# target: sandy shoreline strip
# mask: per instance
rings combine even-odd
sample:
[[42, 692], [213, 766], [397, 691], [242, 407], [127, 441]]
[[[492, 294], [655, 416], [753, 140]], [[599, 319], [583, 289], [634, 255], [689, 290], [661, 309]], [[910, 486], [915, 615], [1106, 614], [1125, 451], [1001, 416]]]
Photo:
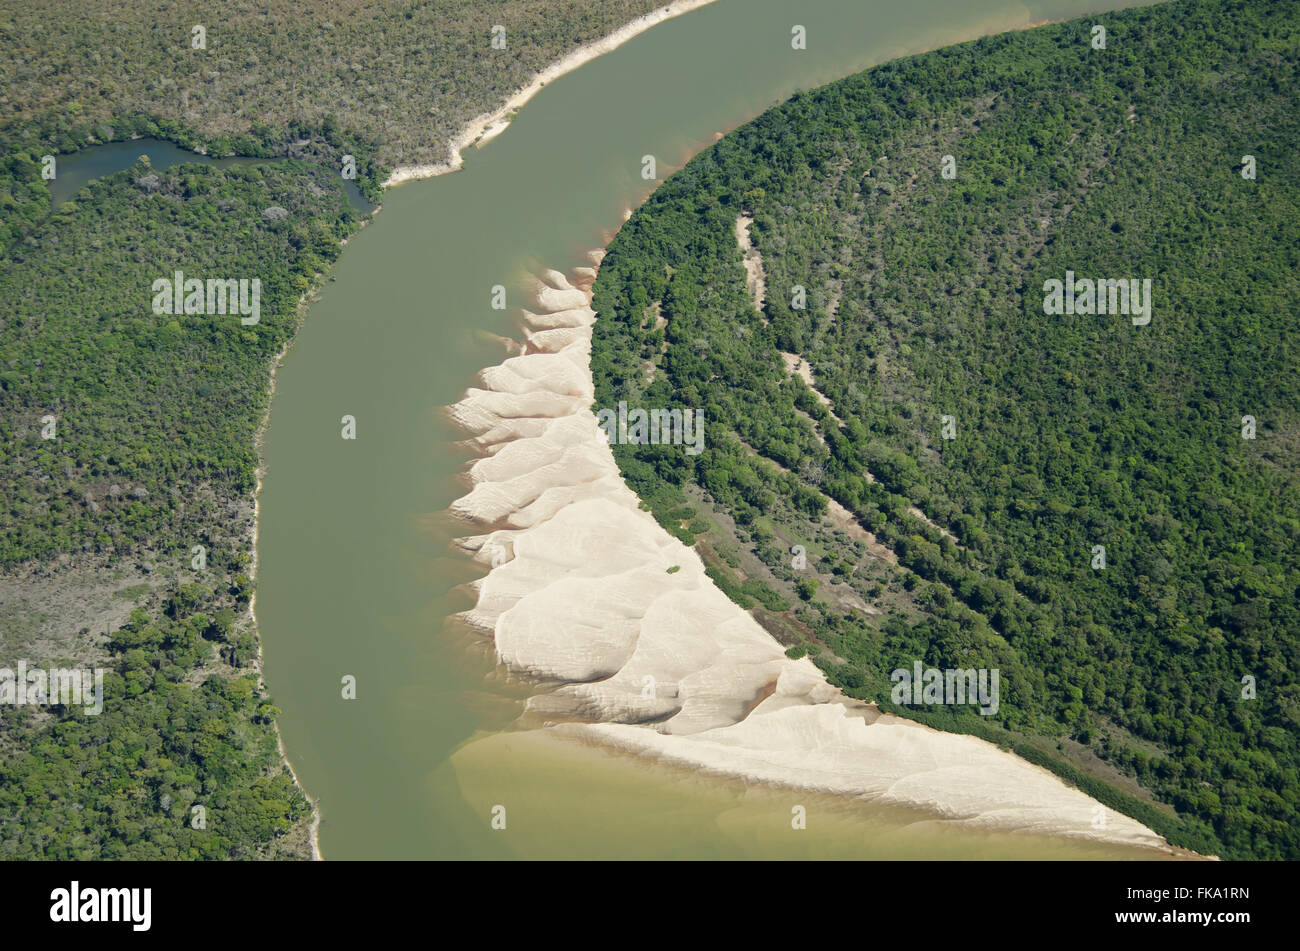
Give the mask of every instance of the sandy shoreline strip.
[[468, 469], [472, 490], [452, 504], [452, 513], [484, 530], [459, 544], [491, 571], [476, 583], [477, 603], [464, 619], [493, 639], [499, 663], [540, 683], [526, 710], [552, 729], [700, 772], [863, 800], [918, 807], [945, 819], [981, 828], [1047, 834], [1173, 851], [1162, 838], [1143, 825], [1098, 803], [1049, 772], [973, 736], [941, 733], [841, 695], [807, 657], [792, 661], [766, 630], [711, 583], [697, 554], [663, 530], [626, 485], [592, 412], [590, 288], [595, 269], [580, 268], [571, 283], [560, 271], [544, 271], [536, 289], [536, 312], [525, 312], [524, 342], [517, 354], [481, 372], [478, 385], [447, 411], [482, 454]]
[[640, 16], [605, 36], [582, 46], [536, 74], [530, 83], [516, 92], [498, 109], [475, 118], [449, 145], [450, 160], [442, 163], [397, 166], [383, 184], [385, 188], [414, 180], [430, 178], [460, 169], [463, 164], [462, 152], [466, 147], [485, 144], [507, 128], [513, 114], [531, 99], [547, 84], [614, 49], [643, 32], [660, 23], [710, 4], [715, 0], [674, 0], [665, 6]]

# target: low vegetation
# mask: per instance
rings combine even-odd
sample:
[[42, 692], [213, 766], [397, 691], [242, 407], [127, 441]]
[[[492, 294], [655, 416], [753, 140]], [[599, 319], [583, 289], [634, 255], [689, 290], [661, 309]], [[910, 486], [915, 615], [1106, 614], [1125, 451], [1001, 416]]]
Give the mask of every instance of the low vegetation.
[[[401, 0], [232, 0], [213, 7], [106, 0], [88, 6], [74, 0], [32, 0], [0, 14], [0, 113], [10, 127], [39, 130], [61, 151], [69, 152], [87, 127], [103, 142], [117, 139], [121, 123], [144, 114], [189, 130], [192, 135], [246, 155], [244, 139], [299, 123], [317, 126], [329, 116], [376, 146], [376, 159], [384, 166], [445, 160], [449, 141], [474, 117], [494, 109], [551, 62], [662, 4], [659, 0]], [[492, 47], [494, 26], [504, 27], [504, 50]], [[205, 49], [194, 49], [193, 27], [203, 26]]]

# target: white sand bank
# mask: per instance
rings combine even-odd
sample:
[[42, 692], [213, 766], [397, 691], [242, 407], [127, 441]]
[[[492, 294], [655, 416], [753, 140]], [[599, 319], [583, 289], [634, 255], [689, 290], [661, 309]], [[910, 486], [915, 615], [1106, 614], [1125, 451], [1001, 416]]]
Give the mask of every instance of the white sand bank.
[[484, 453], [469, 471], [473, 489], [453, 505], [455, 513], [484, 527], [485, 533], [460, 540], [464, 548], [493, 570], [477, 583], [478, 602], [466, 619], [493, 638], [500, 663], [554, 687], [528, 701], [531, 712], [565, 722], [550, 729], [594, 739], [694, 769], [857, 798], [922, 807], [946, 818], [984, 827], [1045, 833], [1167, 849], [1163, 839], [1139, 823], [1100, 805], [1046, 771], [973, 737], [937, 732], [843, 697], [808, 659], [792, 660], [760, 625], [713, 586], [698, 555], [661, 529], [622, 480], [592, 412], [590, 285], [592, 270], [575, 271], [576, 288], [560, 273], [548, 270], [536, 291], [538, 314], [526, 314], [525, 352], [481, 373], [480, 383], [449, 411]]
[[449, 145], [449, 160], [442, 163], [397, 166], [383, 184], [384, 188], [406, 182], [433, 177], [457, 170], [463, 166], [462, 150], [472, 145], [482, 145], [494, 138], [508, 127], [512, 115], [532, 98], [547, 84], [612, 50], [659, 23], [707, 5], [714, 0], [674, 0], [666, 5], [631, 21], [608, 35], [581, 47], [538, 73], [528, 85], [518, 91], [496, 110], [477, 116]]

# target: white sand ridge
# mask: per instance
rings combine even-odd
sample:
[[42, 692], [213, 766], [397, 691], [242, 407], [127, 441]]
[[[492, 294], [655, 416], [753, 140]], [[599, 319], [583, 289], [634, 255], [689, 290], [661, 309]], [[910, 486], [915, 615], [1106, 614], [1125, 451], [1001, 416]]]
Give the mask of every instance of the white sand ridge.
[[929, 809], [941, 817], [998, 829], [1023, 830], [1167, 849], [1165, 841], [1138, 822], [1102, 806], [1046, 771], [975, 737], [937, 732], [843, 696], [807, 658], [792, 660], [764, 629], [711, 582], [698, 555], [662, 529], [627, 487], [592, 412], [590, 284], [595, 270], [576, 269], [577, 288], [561, 272], [546, 271], [536, 291], [538, 313], [527, 313], [523, 352], [489, 368], [450, 412], [484, 454], [469, 469], [474, 489], [453, 504], [453, 512], [491, 530], [460, 540], [463, 547], [492, 570], [476, 584], [479, 601], [466, 619], [493, 638], [499, 662], [555, 688], [532, 697], [528, 710], [565, 723], [550, 728], [656, 757], [680, 766], [776, 784]]

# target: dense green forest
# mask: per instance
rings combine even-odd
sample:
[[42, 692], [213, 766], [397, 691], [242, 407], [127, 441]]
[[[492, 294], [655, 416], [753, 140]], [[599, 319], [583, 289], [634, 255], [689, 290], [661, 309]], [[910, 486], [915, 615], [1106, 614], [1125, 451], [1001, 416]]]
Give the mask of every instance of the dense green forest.
[[[94, 716], [75, 708], [60, 709], [53, 723], [24, 708], [4, 707], [1, 735], [7, 754], [0, 762], [0, 858], [71, 860], [112, 859], [208, 859], [253, 858], [311, 814], [309, 804], [288, 773], [280, 770], [277, 737], [271, 725], [278, 711], [260, 691], [256, 673], [244, 674], [214, 662], [213, 646], [228, 643], [235, 620], [231, 607], [213, 608], [235, 592], [214, 592], [197, 583], [179, 586], [160, 617], [138, 608], [128, 623], [113, 633], [103, 686], [104, 709]], [[229, 657], [236, 665], [250, 658]]]
[[[88, 653], [55, 636], [39, 657], [24, 649], [29, 665], [57, 666], [69, 659], [106, 669], [103, 714], [24, 706], [0, 708], [0, 858], [223, 858], [278, 854], [280, 837], [305, 827], [311, 809], [279, 760], [272, 703], [260, 687], [257, 642], [249, 614], [252, 498], [257, 461], [255, 435], [268, 406], [267, 380], [273, 361], [298, 327], [300, 301], [340, 252], [342, 242], [360, 223], [332, 166], [290, 159], [224, 169], [184, 164], [156, 171], [144, 157], [131, 169], [93, 182], [51, 213], [35, 155], [17, 152], [7, 160], [5, 193], [23, 196], [0, 276], [0, 565], [8, 592], [30, 593], [55, 584], [91, 600], [102, 568], [140, 584], [121, 593], [134, 610], [104, 638]], [[155, 315], [151, 284], [180, 270], [193, 277], [260, 280], [260, 320], [246, 326], [238, 315]], [[8, 666], [33, 619], [31, 611], [5, 617], [0, 639]], [[206, 810], [205, 825], [191, 824], [194, 804]]]
[[[1262, 2], [1178, 2], [983, 39], [888, 64], [791, 99], [719, 141], [663, 184], [612, 241], [595, 287], [595, 404], [704, 409], [707, 449], [695, 458], [668, 447], [616, 447], [624, 475], [670, 531], [699, 546], [725, 591], [851, 694], [944, 727], [983, 734], [1055, 769], [1178, 843], [1226, 857], [1300, 858], [1300, 389], [1294, 361], [1300, 342], [1300, 6]], [[929, 666], [1000, 668], [1002, 697], [997, 715], [892, 706], [888, 672], [920, 660]], [[1152, 279], [1152, 317], [1044, 313], [1044, 284], [1069, 272], [1092, 279]], [[735, 230], [743, 214], [766, 275], [762, 312], [750, 297]], [[880, 575], [879, 540], [899, 559], [902, 582]], [[1065, 750], [1100, 766], [1088, 777], [1064, 762]], [[806, 545], [809, 569], [790, 568], [789, 543]], [[787, 367], [806, 360], [816, 391]], [[1091, 44], [1094, 21], [1108, 31], [1104, 50]], [[835, 504], [852, 512], [853, 525], [834, 522]], [[889, 599], [902, 587], [911, 606]]]
[[[0, 475], [8, 500], [0, 516], [0, 565], [83, 550], [130, 552], [168, 538], [199, 532], [210, 517], [192, 498], [197, 493], [251, 494], [256, 463], [254, 435], [267, 403], [266, 382], [269, 363], [296, 329], [298, 299], [340, 251], [340, 242], [357, 224], [335, 173], [315, 165], [286, 162], [221, 170], [188, 164], [156, 173], [145, 164], [96, 182], [18, 242], [0, 268], [0, 298], [6, 305], [0, 328]], [[155, 316], [151, 283], [179, 270], [196, 277], [260, 279], [262, 317], [256, 325], [243, 325], [238, 316]], [[54, 438], [42, 438], [42, 420], [54, 417]]]

